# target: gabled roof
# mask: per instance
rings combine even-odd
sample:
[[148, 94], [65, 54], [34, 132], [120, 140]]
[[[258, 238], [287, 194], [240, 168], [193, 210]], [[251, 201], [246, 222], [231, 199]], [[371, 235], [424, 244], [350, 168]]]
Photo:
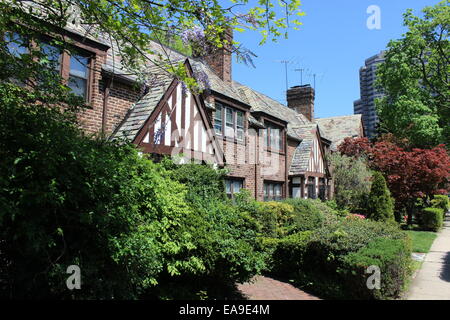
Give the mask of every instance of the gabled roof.
[[314, 138], [316, 134], [317, 128], [317, 124], [316, 124], [310, 122], [305, 124], [297, 126], [293, 129], [297, 135], [301, 138], [301, 142], [296, 149], [294, 153], [291, 165], [289, 172], [289, 175], [297, 175], [304, 174], [308, 170], [308, 166], [311, 153], [313, 146]]
[[131, 141], [133, 141], [145, 122], [150, 116], [161, 100], [172, 82], [174, 81], [174, 77], [160, 73], [154, 80], [149, 88], [149, 92], [130, 108], [125, 118], [113, 134], [112, 138], [117, 139], [125, 139]]
[[326, 137], [332, 141], [331, 149], [335, 151], [339, 145], [339, 144], [343, 142], [345, 138], [350, 137], [360, 137], [363, 129], [362, 120], [362, 116], [359, 114], [355, 115], [341, 116], [327, 118], [315, 119], [315, 121], [319, 126], [321, 131]]
[[251, 112], [263, 112], [281, 120], [287, 122], [287, 135], [297, 140], [301, 140], [299, 136], [293, 128], [299, 126], [305, 125], [310, 123], [308, 119], [303, 115], [298, 113], [275, 100], [251, 88], [234, 81], [233, 84], [237, 87], [243, 98], [252, 107]]

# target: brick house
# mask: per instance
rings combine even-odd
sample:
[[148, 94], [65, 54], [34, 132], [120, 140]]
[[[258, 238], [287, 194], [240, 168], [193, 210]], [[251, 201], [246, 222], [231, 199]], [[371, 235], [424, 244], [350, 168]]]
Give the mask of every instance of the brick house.
[[135, 76], [123, 67], [116, 47], [106, 39], [91, 36], [82, 26], [78, 27], [72, 26], [63, 31], [65, 38], [70, 39], [77, 52], [71, 56], [66, 52], [60, 52], [60, 73], [74, 92], [85, 97], [91, 108], [79, 113], [80, 124], [87, 133], [103, 132], [113, 139], [125, 139], [137, 145], [142, 152], [157, 155], [172, 155], [182, 163], [193, 160], [228, 168], [229, 172], [226, 182], [226, 191], [230, 198], [242, 188], [248, 189], [257, 200], [277, 200], [290, 197], [328, 199], [332, 197], [332, 181], [325, 155], [334, 141], [321, 135], [321, 129], [314, 118], [314, 90], [310, 85], [293, 87], [287, 91], [288, 106], [284, 105], [259, 92], [232, 79], [232, 64], [231, 55], [225, 48], [208, 57], [193, 59], [165, 47], [165, 52], [173, 62], [183, 62], [189, 75], [196, 77], [201, 74], [206, 76], [210, 86], [202, 94], [194, 94], [185, 89], [181, 82], [152, 66], [148, 66], [148, 72], [154, 76], [150, 84], [143, 91]]

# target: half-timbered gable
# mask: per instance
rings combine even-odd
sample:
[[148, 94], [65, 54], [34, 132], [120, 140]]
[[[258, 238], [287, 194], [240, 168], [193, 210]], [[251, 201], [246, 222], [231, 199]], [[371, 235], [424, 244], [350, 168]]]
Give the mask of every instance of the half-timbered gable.
[[311, 154], [309, 160], [307, 172], [311, 173], [320, 174], [325, 176], [326, 174], [326, 169], [324, 157], [324, 152], [323, 148], [322, 143], [320, 140], [320, 138], [318, 130], [316, 130], [314, 135], [313, 136], [313, 141], [311, 147]]
[[[186, 89], [180, 81], [169, 76], [163, 76], [154, 80], [148, 93], [132, 107], [124, 122], [119, 127], [114, 138], [125, 138], [138, 145], [141, 150], [146, 153], [175, 156], [182, 156], [183, 161], [197, 160], [215, 164], [223, 165], [223, 154], [214, 134], [211, 122], [205, 111], [206, 107], [202, 98]], [[186, 61], [186, 67], [190, 76], [192, 75], [192, 70], [188, 61]]]

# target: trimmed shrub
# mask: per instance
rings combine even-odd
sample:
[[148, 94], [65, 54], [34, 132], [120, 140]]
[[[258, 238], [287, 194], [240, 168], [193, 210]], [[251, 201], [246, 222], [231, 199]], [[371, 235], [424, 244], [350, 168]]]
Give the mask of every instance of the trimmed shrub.
[[281, 276], [288, 274], [292, 275], [301, 272], [304, 264], [303, 259], [309, 240], [312, 234], [310, 230], [303, 232], [299, 232], [272, 242], [266, 240], [266, 245], [269, 244], [273, 246], [272, 261], [270, 265], [271, 269], [269, 270], [274, 274]]
[[440, 208], [425, 208], [424, 210], [423, 208], [419, 221], [420, 219], [419, 225], [421, 229], [429, 231], [438, 231], [443, 225], [443, 219], [444, 211]]
[[314, 230], [320, 228], [324, 223], [325, 219], [325, 215], [318, 207], [318, 202], [315, 202], [309, 199], [289, 199], [284, 201], [293, 207], [294, 211], [293, 218], [293, 222], [295, 226], [295, 232], [299, 232], [303, 231]]
[[435, 195], [433, 200], [431, 202], [432, 207], [442, 209], [444, 213], [443, 217], [445, 218], [445, 213], [449, 211], [450, 209], [450, 201], [448, 196], [446, 195]]
[[262, 236], [267, 237], [277, 238], [288, 235], [294, 231], [295, 227], [293, 223], [293, 216], [294, 208], [289, 204], [281, 202], [258, 202], [251, 212], [252, 217], [258, 222], [258, 229], [262, 235]]
[[386, 181], [382, 174], [378, 172], [373, 172], [373, 180], [368, 200], [367, 207], [367, 218], [377, 221], [395, 221], [394, 212], [394, 200], [391, 196], [390, 192], [387, 186]]
[[327, 226], [319, 229], [313, 232], [309, 240], [303, 256], [303, 263], [302, 272], [294, 275], [301, 286], [307, 287], [313, 292], [325, 298], [331, 298], [346, 299], [352, 295], [345, 285], [345, 281], [337, 271], [342, 267], [345, 256], [353, 252], [356, 252], [365, 247], [375, 239], [384, 238], [398, 240], [402, 240], [406, 237], [405, 233], [401, 231], [397, 225], [361, 219], [345, 219], [339, 223]]
[[[410, 274], [411, 252], [411, 242], [409, 238], [397, 239], [380, 238], [371, 242], [366, 246], [355, 252], [350, 253], [344, 257], [343, 262], [338, 272], [342, 278], [342, 282], [347, 298], [360, 299], [377, 299], [382, 300], [395, 298], [399, 296]], [[368, 289], [367, 284], [368, 277], [374, 274], [366, 272], [370, 266], [375, 266], [379, 268], [380, 272], [380, 289]]]

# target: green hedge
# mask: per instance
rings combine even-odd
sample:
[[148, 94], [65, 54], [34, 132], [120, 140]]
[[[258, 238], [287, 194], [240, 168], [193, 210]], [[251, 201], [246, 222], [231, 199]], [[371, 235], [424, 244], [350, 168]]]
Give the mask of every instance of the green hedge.
[[[342, 265], [337, 272], [342, 276], [342, 283], [348, 298], [361, 299], [388, 299], [398, 297], [402, 291], [407, 280], [410, 275], [411, 251], [411, 241], [408, 239], [396, 239], [380, 238], [371, 242], [365, 247], [355, 252], [350, 253], [344, 257]], [[367, 285], [368, 276], [374, 275], [373, 269], [369, 274], [367, 271], [370, 266], [375, 266], [379, 268], [380, 274], [380, 289], [369, 289]]]
[[[380, 299], [395, 298], [402, 289], [409, 271], [409, 257], [411, 253], [410, 240], [406, 234], [396, 225], [360, 219], [344, 219], [336, 223], [311, 231], [297, 233], [281, 239], [265, 239], [266, 248], [270, 248], [272, 258], [269, 264], [271, 273], [277, 276], [295, 280], [298, 285], [324, 298], [339, 299]], [[383, 275], [382, 290], [374, 291], [367, 290], [365, 286], [368, 275], [361, 274], [361, 269], [366, 265], [361, 262], [379, 266]]]
[[444, 213], [443, 217], [445, 218], [445, 213], [449, 211], [450, 209], [450, 201], [448, 196], [446, 195], [435, 195], [433, 200], [431, 201], [432, 207], [442, 209]]
[[437, 231], [442, 227], [443, 223], [443, 219], [444, 211], [440, 208], [425, 208], [424, 210], [423, 208], [420, 218], [420, 225], [421, 229], [429, 231]]

